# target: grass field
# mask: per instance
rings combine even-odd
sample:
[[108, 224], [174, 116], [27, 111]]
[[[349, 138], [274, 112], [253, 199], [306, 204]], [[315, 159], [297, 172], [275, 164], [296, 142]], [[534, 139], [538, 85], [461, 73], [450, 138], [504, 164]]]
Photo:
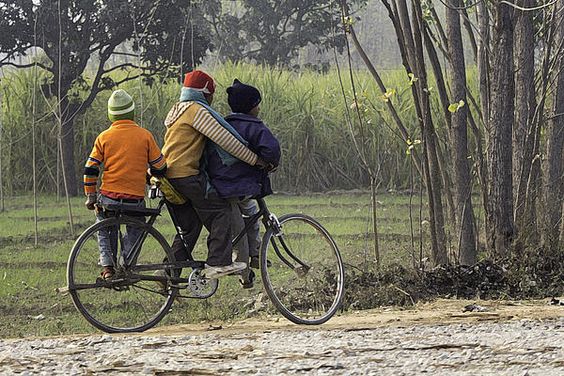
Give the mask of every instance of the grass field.
[[[6, 209], [0, 216], [0, 337], [36, 336], [94, 332], [94, 328], [89, 325], [75, 309], [69, 296], [56, 292], [56, 288], [66, 285], [66, 264], [69, 252], [77, 235], [93, 222], [93, 214], [82, 207], [83, 198], [72, 199], [75, 228], [75, 238], [69, 235], [66, 202], [62, 199], [58, 201], [55, 197], [42, 196], [39, 200], [39, 245], [35, 247], [33, 232], [33, 211], [31, 197], [18, 197], [7, 200]], [[274, 195], [267, 200], [270, 210], [280, 216], [285, 213], [303, 213], [317, 218], [334, 237], [348, 266], [362, 269], [374, 266], [370, 196], [364, 193], [324, 194], [309, 196]], [[218, 293], [208, 300], [201, 301], [189, 300], [174, 304], [171, 312], [160, 325], [194, 322], [215, 319], [229, 320], [248, 315], [245, 305], [261, 299], [262, 287], [259, 281], [252, 290], [241, 290], [236, 278], [222, 279]], [[409, 195], [383, 194], [378, 197], [379, 203], [378, 215], [380, 250], [383, 264], [398, 263], [409, 266], [412, 259], [412, 245], [409, 215]], [[173, 239], [174, 229], [165, 211], [155, 226], [169, 239]], [[418, 252], [419, 208], [415, 197], [412, 212], [415, 235], [415, 251]], [[194, 251], [197, 259], [205, 259], [206, 250], [204, 234]]]

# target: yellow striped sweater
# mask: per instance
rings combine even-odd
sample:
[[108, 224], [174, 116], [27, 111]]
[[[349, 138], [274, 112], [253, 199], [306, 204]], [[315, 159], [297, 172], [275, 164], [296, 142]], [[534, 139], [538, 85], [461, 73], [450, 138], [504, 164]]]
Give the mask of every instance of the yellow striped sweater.
[[235, 157], [251, 165], [255, 165], [258, 159], [257, 155], [249, 149], [216, 121], [206, 108], [195, 102], [177, 102], [168, 114], [164, 124], [167, 128], [164, 140], [163, 153], [167, 160], [167, 171], [166, 176], [170, 178], [176, 178], [192, 176], [199, 174], [199, 163], [202, 156], [207, 138]]

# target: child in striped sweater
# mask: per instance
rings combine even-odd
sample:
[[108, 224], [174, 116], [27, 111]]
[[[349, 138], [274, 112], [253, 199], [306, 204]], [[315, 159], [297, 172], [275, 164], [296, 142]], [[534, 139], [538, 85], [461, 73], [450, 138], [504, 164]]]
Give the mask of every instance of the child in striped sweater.
[[215, 90], [215, 83], [212, 77], [202, 71], [195, 70], [186, 74], [179, 102], [175, 104], [169, 112], [165, 121], [166, 131], [164, 141], [163, 152], [167, 159], [168, 166], [167, 177], [173, 187], [188, 200], [184, 205], [169, 205], [183, 234], [177, 234], [172, 246], [177, 261], [189, 259], [203, 225], [209, 232], [207, 240], [208, 252], [204, 273], [207, 278], [216, 278], [236, 273], [247, 268], [247, 262], [232, 262], [232, 233], [231, 226], [232, 208], [230, 203], [209, 189], [201, 160], [207, 145], [216, 148], [224, 158], [238, 161], [251, 166], [267, 166], [253, 151], [246, 147], [243, 139], [231, 131], [231, 126], [211, 107]]

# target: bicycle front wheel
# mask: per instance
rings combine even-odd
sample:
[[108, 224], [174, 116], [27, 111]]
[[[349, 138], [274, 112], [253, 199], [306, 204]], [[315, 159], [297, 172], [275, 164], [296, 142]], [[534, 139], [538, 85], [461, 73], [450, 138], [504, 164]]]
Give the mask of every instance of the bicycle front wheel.
[[268, 296], [281, 314], [291, 321], [297, 324], [314, 325], [324, 323], [334, 315], [342, 303], [344, 288], [344, 269], [340, 253], [336, 244], [325, 228], [314, 219], [308, 216], [300, 214], [283, 215], [279, 220], [281, 231], [277, 234], [275, 229], [271, 228], [264, 235], [261, 250], [261, 277]]
[[[160, 321], [168, 312], [178, 291], [164, 282], [149, 280], [156, 276], [179, 274], [177, 270], [159, 270], [158, 265], [163, 265], [163, 260], [174, 262], [174, 256], [167, 242], [157, 230], [141, 221], [125, 217], [106, 219], [89, 227], [76, 241], [70, 254], [67, 267], [67, 281], [70, 295], [76, 308], [93, 326], [108, 333], [131, 332], [143, 331], [152, 327]], [[104, 280], [100, 275], [101, 267], [99, 263], [101, 249], [112, 252], [111, 258], [115, 271], [113, 278]], [[123, 260], [132, 253], [131, 249], [138, 249], [138, 256], [129, 267]]]

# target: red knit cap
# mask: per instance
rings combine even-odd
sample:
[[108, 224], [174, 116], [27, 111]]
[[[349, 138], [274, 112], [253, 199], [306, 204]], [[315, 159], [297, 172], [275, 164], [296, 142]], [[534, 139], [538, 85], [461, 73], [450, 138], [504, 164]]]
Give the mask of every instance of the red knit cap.
[[199, 70], [195, 70], [186, 74], [183, 86], [202, 92], [206, 94], [213, 94], [215, 90], [215, 86], [213, 78], [204, 72]]

